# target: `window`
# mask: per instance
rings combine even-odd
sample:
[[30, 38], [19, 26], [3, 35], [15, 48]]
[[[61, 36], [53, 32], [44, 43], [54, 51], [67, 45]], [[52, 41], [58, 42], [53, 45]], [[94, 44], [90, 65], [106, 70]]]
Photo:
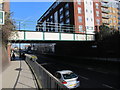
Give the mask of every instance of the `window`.
[[69, 11], [68, 9], [65, 13], [66, 16], [69, 16]]
[[62, 7], [59, 11], [61, 15], [63, 11], [63, 8]]
[[63, 74], [64, 79], [72, 79], [77, 77], [78, 76], [74, 73], [69, 73], [71, 74]]
[[1, 2], [0, 5], [0, 10], [2, 10], [2, 6], [3, 7]]
[[52, 23], [53, 19], [53, 15], [52, 17], [51, 15], [49, 21], [51, 21]]
[[59, 23], [62, 25], [65, 23], [63, 21]]
[[92, 21], [93, 21], [92, 17], [91, 20]]
[[112, 20], [110, 20], [109, 23], [112, 23]]
[[88, 21], [90, 19], [87, 18], [86, 20]]
[[54, 14], [54, 22], [57, 23], [58, 23], [58, 14], [57, 10]]
[[115, 21], [114, 19], [114, 23], [117, 23], [116, 19]]
[[113, 16], [112, 15], [108, 16], [112, 18]]
[[45, 20], [42, 24], [43, 28], [43, 31], [46, 31], [46, 22]]
[[49, 18], [45, 21], [49, 22]]
[[89, 29], [89, 26], [86, 26], [86, 29]]
[[113, 10], [113, 13], [115, 13], [115, 10]]
[[99, 17], [99, 11], [96, 11], [96, 16]]
[[50, 16], [50, 20], [54, 19], [53, 18], [53, 16]]
[[77, 0], [78, 5], [81, 5], [81, 0]]
[[78, 14], [82, 14], [80, 13], [82, 12], [80, 7], [78, 7]]
[[100, 20], [98, 19], [96, 19], [96, 22], [99, 26], [100, 24]]
[[90, 5], [92, 5], [92, 2], [90, 2]]
[[92, 13], [92, 9], [90, 12]]
[[86, 26], [86, 29], [89, 30], [93, 30], [93, 27], [89, 26]]
[[88, 28], [91, 30], [93, 30], [93, 27]]
[[83, 26], [81, 25], [79, 25], [79, 31], [82, 32], [83, 30]]
[[64, 20], [63, 19], [63, 15], [64, 14], [60, 15], [60, 21]]
[[82, 22], [82, 16], [78, 16], [78, 21], [81, 22]]
[[70, 19], [68, 19], [70, 18], [66, 19], [66, 24], [69, 24], [70, 23]]
[[97, 3], [95, 3], [96, 9], [99, 9], [99, 4]]
[[113, 17], [116, 18], [116, 16]]
[[68, 2], [65, 6], [65, 8], [69, 8], [69, 5]]
[[86, 11], [87, 12], [88, 12], [87, 8]]

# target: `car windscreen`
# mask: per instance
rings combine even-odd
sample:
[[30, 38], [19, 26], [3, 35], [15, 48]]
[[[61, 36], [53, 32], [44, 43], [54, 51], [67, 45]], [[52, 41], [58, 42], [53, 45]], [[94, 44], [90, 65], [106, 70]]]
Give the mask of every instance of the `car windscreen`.
[[69, 79], [76, 78], [78, 76], [74, 73], [66, 73], [68, 74], [63, 74], [64, 79]]

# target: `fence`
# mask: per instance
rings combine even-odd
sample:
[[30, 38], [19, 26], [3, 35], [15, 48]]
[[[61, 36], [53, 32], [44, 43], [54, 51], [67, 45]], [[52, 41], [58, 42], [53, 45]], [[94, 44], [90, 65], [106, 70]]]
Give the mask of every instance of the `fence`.
[[31, 68], [35, 76], [39, 86], [41, 88], [50, 89], [48, 90], [55, 88], [53, 89], [60, 90], [67, 90], [69, 89], [65, 86], [55, 77], [43, 67], [34, 60], [36, 59], [33, 59], [31, 55], [26, 54], [26, 61]]

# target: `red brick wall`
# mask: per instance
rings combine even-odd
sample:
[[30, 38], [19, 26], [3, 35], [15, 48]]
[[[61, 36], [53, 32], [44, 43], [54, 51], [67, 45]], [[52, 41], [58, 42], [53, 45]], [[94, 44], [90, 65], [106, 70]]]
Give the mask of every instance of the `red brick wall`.
[[5, 12], [10, 12], [10, 1], [9, 0], [5, 0], [3, 9], [4, 9]]
[[[79, 4], [76, 2], [74, 2], [74, 15], [75, 25], [77, 30], [76, 33], [81, 33], [83, 32], [79, 32], [79, 25], [82, 25], [83, 27], [84, 32], [86, 30], [85, 27], [85, 17], [84, 6], [84, 2], [82, 0], [81, 5], [77, 5]], [[78, 18], [78, 16], [82, 16], [82, 21], [83, 22], [79, 23]], [[82, 13], [80, 14], [78, 14], [78, 7], [81, 7]]]

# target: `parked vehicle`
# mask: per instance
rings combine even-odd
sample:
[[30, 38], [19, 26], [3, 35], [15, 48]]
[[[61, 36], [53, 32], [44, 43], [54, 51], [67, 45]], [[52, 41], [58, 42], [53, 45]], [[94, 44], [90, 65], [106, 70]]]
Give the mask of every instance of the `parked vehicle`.
[[70, 89], [76, 88], [80, 86], [80, 81], [78, 75], [77, 75], [70, 70], [61, 70], [63, 71], [58, 71], [55, 73], [55, 77], [59, 79], [62, 84], [63, 84]]

